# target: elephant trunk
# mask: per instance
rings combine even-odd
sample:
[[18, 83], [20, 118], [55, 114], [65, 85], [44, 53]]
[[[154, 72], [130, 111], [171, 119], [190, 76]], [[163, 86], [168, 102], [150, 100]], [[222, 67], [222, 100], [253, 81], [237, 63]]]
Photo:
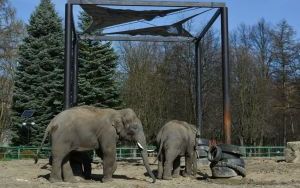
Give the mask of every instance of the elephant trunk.
[[152, 179], [153, 180], [153, 184], [156, 180], [156, 179], [150, 167], [148, 158], [147, 149], [146, 140], [144, 135], [140, 136], [137, 140], [137, 143], [139, 148], [141, 151], [141, 153], [144, 165], [148, 173]]

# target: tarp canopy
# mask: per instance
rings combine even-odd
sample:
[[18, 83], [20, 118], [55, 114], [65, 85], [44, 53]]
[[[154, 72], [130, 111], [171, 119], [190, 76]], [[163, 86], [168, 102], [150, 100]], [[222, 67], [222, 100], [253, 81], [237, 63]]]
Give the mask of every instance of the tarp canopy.
[[86, 13], [92, 17], [93, 21], [89, 28], [84, 32], [87, 33], [94, 31], [98, 29], [102, 29], [106, 27], [117, 25], [125, 23], [144, 19], [145, 20], [150, 21], [157, 17], [158, 16], [162, 17], [167, 15], [167, 14], [183, 10], [188, 8], [182, 8], [163, 10], [144, 10], [140, 11], [127, 9], [118, 9], [105, 7], [94, 5], [81, 5], [81, 6]]
[[198, 14], [193, 15], [177, 22], [170, 25], [162, 26], [151, 27], [138, 29], [124, 31], [116, 32], [104, 33], [107, 34], [119, 34], [138, 35], [151, 35], [158, 36], [156, 35], [163, 36], [178, 36], [189, 37], [193, 37], [187, 30], [183, 28], [183, 24], [194, 17], [195, 17], [201, 14], [202, 13], [198, 13]]

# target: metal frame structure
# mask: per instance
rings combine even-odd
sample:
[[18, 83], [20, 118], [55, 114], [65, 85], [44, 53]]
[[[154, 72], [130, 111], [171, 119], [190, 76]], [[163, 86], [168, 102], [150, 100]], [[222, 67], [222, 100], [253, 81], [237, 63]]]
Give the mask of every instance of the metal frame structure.
[[73, 9], [73, 5], [92, 4], [110, 6], [136, 6], [169, 7], [189, 7], [210, 8], [214, 8], [218, 9], [198, 36], [194, 40], [178, 37], [171, 37], [149, 36], [144, 37], [136, 36], [84, 36], [87, 38], [95, 40], [112, 41], [141, 41], [164, 42], [190, 42], [195, 43], [195, 57], [196, 79], [196, 125], [201, 134], [202, 124], [202, 93], [201, 89], [202, 83], [202, 68], [200, 43], [203, 38], [209, 29], [211, 27], [218, 17], [221, 17], [221, 35], [222, 57], [222, 74], [223, 96], [223, 128], [224, 142], [231, 145], [231, 107], [229, 91], [229, 51], [228, 28], [228, 9], [224, 3], [204, 2], [189, 2], [167, 1], [134, 0], [68, 0], [65, 6], [65, 53], [64, 76], [64, 108], [66, 109], [76, 105], [77, 103], [78, 81], [78, 44], [79, 38], [74, 26]]

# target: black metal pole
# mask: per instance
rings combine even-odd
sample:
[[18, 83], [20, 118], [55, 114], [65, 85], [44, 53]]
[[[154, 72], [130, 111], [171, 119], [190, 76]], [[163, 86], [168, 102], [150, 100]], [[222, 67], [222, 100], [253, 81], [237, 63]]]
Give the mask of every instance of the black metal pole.
[[76, 35], [73, 42], [73, 56], [74, 60], [73, 69], [73, 94], [72, 92], [73, 96], [73, 104], [71, 105], [76, 106], [78, 101], [77, 102], [78, 98], [78, 51], [79, 37], [80, 36]]
[[197, 41], [195, 44], [195, 66], [196, 84], [196, 125], [198, 130], [199, 136], [201, 136], [202, 130], [202, 101], [201, 82], [201, 61], [201, 54], [200, 41]]
[[218, 9], [210, 20], [201, 32], [197, 37], [196, 42], [199, 42], [204, 36], [214, 23], [219, 16], [221, 11], [219, 10], [221, 9]]
[[71, 72], [72, 54], [72, 30], [71, 26], [72, 22], [72, 4], [68, 3], [66, 3], [65, 6], [65, 46], [64, 73], [64, 109], [67, 109], [71, 107]]
[[224, 142], [227, 144], [231, 144], [231, 107], [229, 91], [229, 80], [230, 82], [229, 73], [229, 49], [228, 28], [228, 9], [227, 7], [223, 7], [222, 9], [221, 7], [221, 33], [222, 53], [222, 73], [223, 79], [222, 77], [223, 83], [223, 118]]

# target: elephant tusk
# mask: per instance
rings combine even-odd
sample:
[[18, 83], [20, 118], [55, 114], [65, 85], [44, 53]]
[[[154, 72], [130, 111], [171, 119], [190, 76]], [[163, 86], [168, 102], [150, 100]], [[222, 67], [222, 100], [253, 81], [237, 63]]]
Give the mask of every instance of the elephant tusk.
[[140, 143], [138, 141], [137, 143], [138, 147], [143, 150], [144, 150], [144, 149]]

